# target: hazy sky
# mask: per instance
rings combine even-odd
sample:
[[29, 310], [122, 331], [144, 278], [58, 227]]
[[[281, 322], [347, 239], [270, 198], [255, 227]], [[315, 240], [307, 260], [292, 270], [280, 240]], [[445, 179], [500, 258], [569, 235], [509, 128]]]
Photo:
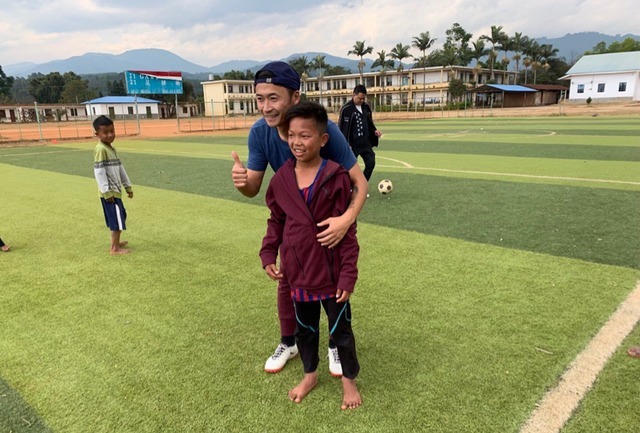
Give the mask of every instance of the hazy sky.
[[[445, 31], [457, 22], [475, 38], [490, 33], [491, 25], [500, 25], [509, 34], [520, 32], [531, 37], [559, 37], [569, 33], [595, 31], [613, 35], [630, 33], [639, 34], [638, 0], [535, 0], [527, 1], [505, 0], [280, 0], [179, 0], [175, 1], [149, 0], [3, 0], [0, 12], [0, 66], [24, 62], [42, 63], [92, 52], [118, 54], [132, 49], [147, 48], [166, 49], [194, 63], [210, 67], [229, 60], [272, 60], [307, 51], [316, 51], [344, 57], [357, 40], [363, 40], [375, 50], [368, 58], [376, 58], [375, 53], [381, 50], [388, 52], [399, 42], [410, 46], [413, 37], [427, 30], [437, 41], [434, 48], [439, 48], [446, 38]], [[412, 48], [411, 54], [421, 54]]]

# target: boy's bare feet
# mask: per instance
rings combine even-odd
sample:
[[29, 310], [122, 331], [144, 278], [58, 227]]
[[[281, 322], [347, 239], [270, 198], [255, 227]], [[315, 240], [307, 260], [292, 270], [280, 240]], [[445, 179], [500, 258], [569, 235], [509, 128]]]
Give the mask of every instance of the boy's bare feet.
[[11, 247], [9, 245], [5, 245], [1, 247], [0, 248], [3, 252], [7, 252], [9, 251]]
[[118, 255], [131, 253], [129, 249], [119, 248], [115, 250], [111, 250], [111, 255]]
[[305, 373], [305, 374], [301, 382], [295, 387], [288, 392], [290, 400], [295, 402], [300, 403], [312, 389], [316, 386], [317, 382], [317, 371], [312, 373]]
[[343, 392], [343, 400], [341, 408], [343, 410], [350, 409], [354, 409], [362, 405], [362, 400], [358, 390], [354, 379], [348, 379], [342, 376]]

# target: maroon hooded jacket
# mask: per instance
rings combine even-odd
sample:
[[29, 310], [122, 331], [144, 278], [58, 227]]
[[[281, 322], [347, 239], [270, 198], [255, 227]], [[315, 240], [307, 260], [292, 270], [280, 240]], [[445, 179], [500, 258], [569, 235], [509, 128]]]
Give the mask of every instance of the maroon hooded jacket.
[[308, 290], [328, 289], [332, 288], [353, 292], [358, 273], [357, 266], [359, 247], [356, 236], [356, 223], [351, 226], [339, 244], [331, 249], [321, 246], [317, 240], [316, 235], [327, 227], [316, 227], [317, 223], [328, 218], [342, 215], [348, 207], [351, 197], [351, 186], [348, 172], [340, 165], [329, 159], [314, 183], [311, 204], [306, 204], [298, 188], [294, 170], [296, 161], [293, 157], [283, 165], [272, 178], [266, 194], [266, 202], [272, 214], [267, 222], [267, 231], [259, 254], [263, 267], [275, 263], [280, 247], [280, 270], [292, 288]]

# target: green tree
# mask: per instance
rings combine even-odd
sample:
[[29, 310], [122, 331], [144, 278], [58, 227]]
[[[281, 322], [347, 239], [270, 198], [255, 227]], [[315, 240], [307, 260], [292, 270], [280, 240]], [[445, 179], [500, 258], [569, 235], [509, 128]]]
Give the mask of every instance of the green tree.
[[500, 42], [504, 39], [504, 33], [502, 30], [503, 26], [491, 26], [491, 30], [490, 35], [482, 35], [480, 38], [489, 42], [492, 44], [490, 53], [489, 54], [489, 60], [491, 75], [491, 79], [493, 82], [495, 78], [494, 73], [494, 64], [497, 57], [496, 46], [499, 46]]
[[443, 46], [444, 58], [450, 61], [445, 65], [456, 65], [467, 66], [472, 58], [472, 51], [469, 46], [469, 42], [472, 38], [472, 34], [467, 32], [461, 27], [459, 23], [454, 23], [451, 28], [446, 31], [447, 39]]
[[520, 61], [522, 58], [523, 49], [524, 50], [528, 44], [529, 39], [527, 36], [523, 36], [521, 32], [516, 32], [511, 40], [511, 44], [514, 54], [512, 57], [516, 64], [515, 84], [517, 84], [520, 70]]
[[474, 67], [474, 81], [477, 86], [479, 79], [479, 75], [484, 65], [481, 61], [481, 58], [485, 56], [489, 53], [489, 49], [487, 49], [484, 40], [480, 39], [473, 42], [471, 50], [472, 54], [472, 58], [476, 60], [476, 63]]
[[111, 96], [126, 96], [127, 94], [126, 87], [123, 79], [116, 79], [118, 80], [108, 81], [107, 84], [107, 93]]
[[419, 36], [413, 36], [412, 46], [422, 52], [422, 56], [420, 59], [420, 66], [417, 62], [415, 67], [423, 67], [423, 104], [424, 106], [426, 95], [426, 72], [427, 62], [426, 51], [432, 47], [436, 40], [436, 38], [431, 38], [429, 31], [424, 32], [420, 32]]
[[302, 77], [304, 73], [308, 75], [311, 69], [311, 62], [309, 62], [307, 56], [301, 55], [291, 59], [287, 63]]
[[58, 103], [65, 86], [65, 81], [63, 76], [58, 72], [54, 72], [46, 75], [39, 73], [29, 75], [29, 94], [35, 98], [36, 102], [48, 104]]
[[385, 76], [386, 76], [386, 72], [394, 67], [394, 61], [388, 58], [388, 56], [384, 49], [376, 53], [378, 57], [372, 62], [371, 68], [379, 68], [382, 86], [381, 102], [384, 106], [384, 98], [386, 81]]
[[365, 47], [365, 41], [356, 41], [353, 47], [353, 50], [348, 51], [347, 56], [352, 54], [360, 57], [360, 61], [358, 63], [358, 68], [360, 76], [360, 83], [363, 84], [364, 82], [363, 74], [365, 63], [363, 59], [364, 55], [372, 53], [374, 47], [370, 46]]
[[448, 90], [451, 97], [454, 102], [460, 101], [465, 94], [467, 89], [463, 81], [459, 79], [454, 78], [450, 80]]
[[402, 62], [403, 59], [411, 57], [409, 53], [409, 46], [401, 43], [397, 43], [395, 47], [391, 49], [391, 50], [388, 56], [395, 61], [399, 62], [397, 70], [400, 72], [400, 103], [402, 104], [403, 100], [402, 96], [402, 92], [403, 76], [404, 66]]
[[0, 102], [8, 102], [11, 98], [12, 93], [12, 89], [14, 82], [14, 77], [10, 76], [8, 77], [3, 70], [1, 65], [0, 67]]
[[318, 72], [317, 75], [318, 79], [318, 83], [320, 94], [319, 102], [322, 104], [322, 80], [326, 69], [328, 65], [325, 60], [327, 56], [321, 55], [317, 55], [311, 62], [311, 69]]
[[67, 72], [63, 77], [65, 82], [63, 91], [61, 93], [58, 102], [65, 103], [78, 103], [90, 100], [96, 98], [96, 92], [89, 89], [87, 81], [72, 72]]
[[636, 40], [631, 37], [626, 37], [622, 42], [614, 41], [607, 47], [606, 43], [603, 41], [599, 43], [590, 50], [585, 52], [584, 55], [624, 52], [640, 51], [640, 40]]
[[326, 76], [347, 75], [351, 74], [351, 70], [342, 66], [337, 66], [327, 65], [325, 69], [325, 74]]

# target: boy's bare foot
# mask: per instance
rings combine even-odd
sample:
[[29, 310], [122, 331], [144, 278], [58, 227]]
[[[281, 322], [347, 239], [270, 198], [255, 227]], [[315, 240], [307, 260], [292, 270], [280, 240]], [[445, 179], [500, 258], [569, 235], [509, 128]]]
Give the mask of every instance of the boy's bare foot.
[[9, 251], [11, 247], [9, 245], [5, 245], [1, 247], [0, 248], [3, 252], [7, 252]]
[[295, 402], [300, 403], [312, 389], [316, 386], [317, 382], [317, 372], [311, 373], [305, 373], [305, 374], [301, 382], [295, 387], [288, 392], [290, 400]]
[[128, 241], [123, 241], [119, 243], [119, 247], [122, 248], [124, 248], [128, 243]]
[[341, 408], [343, 410], [350, 409], [354, 409], [362, 405], [362, 400], [358, 390], [354, 379], [348, 379], [342, 376], [343, 392], [343, 400]]
[[131, 253], [129, 249], [119, 248], [115, 250], [111, 250], [111, 255], [118, 255]]

